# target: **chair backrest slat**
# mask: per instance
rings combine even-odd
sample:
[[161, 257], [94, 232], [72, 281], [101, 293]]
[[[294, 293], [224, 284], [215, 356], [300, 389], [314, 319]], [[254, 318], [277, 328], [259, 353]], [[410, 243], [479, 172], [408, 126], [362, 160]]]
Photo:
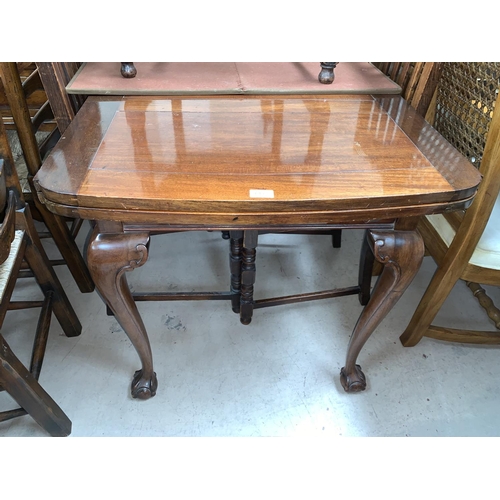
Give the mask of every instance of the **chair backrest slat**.
[[44, 62], [36, 62], [37, 68], [46, 93], [52, 108], [59, 129], [62, 135], [86, 99], [85, 95], [71, 95], [66, 92], [66, 86], [79, 69], [80, 63]]
[[400, 70], [402, 63], [398, 62], [392, 64], [392, 68], [390, 72], [390, 78], [395, 81], [397, 80], [398, 74]]
[[407, 62], [403, 63], [399, 63], [403, 66], [401, 66], [401, 70], [395, 81], [399, 85], [403, 88], [405, 87], [407, 83], [407, 79], [409, 78], [411, 67], [411, 63]]
[[392, 62], [390, 63], [374, 63], [380, 70], [399, 85], [402, 89], [402, 95], [415, 110], [425, 118], [433, 99], [442, 68], [443, 63], [435, 62]]

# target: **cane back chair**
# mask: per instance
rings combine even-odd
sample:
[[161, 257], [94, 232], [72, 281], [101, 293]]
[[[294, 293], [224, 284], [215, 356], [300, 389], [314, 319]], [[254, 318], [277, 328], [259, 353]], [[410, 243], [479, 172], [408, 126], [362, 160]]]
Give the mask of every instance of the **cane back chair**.
[[427, 251], [436, 262], [438, 267], [401, 339], [404, 346], [412, 346], [418, 343], [423, 336], [450, 341], [485, 344], [500, 344], [500, 336], [498, 332], [453, 329], [431, 324], [457, 281], [464, 280], [495, 323], [500, 329], [500, 312], [486, 295], [480, 284], [500, 285], [500, 232], [498, 228], [500, 217], [500, 101], [499, 95], [500, 73], [500, 63], [445, 63], [437, 90], [434, 127], [470, 160], [479, 169], [483, 176], [478, 192], [471, 206], [464, 212], [428, 216], [421, 219], [418, 227], [424, 239]]

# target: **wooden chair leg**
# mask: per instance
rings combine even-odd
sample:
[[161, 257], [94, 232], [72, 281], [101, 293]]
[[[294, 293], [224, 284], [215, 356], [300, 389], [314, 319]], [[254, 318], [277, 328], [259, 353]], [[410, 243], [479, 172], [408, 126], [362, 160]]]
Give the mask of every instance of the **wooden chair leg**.
[[332, 231], [332, 244], [333, 248], [341, 248], [341, 243], [342, 231], [341, 229], [337, 229]]
[[477, 299], [479, 303], [484, 309], [491, 320], [495, 323], [495, 327], [500, 330], [500, 311], [495, 305], [491, 298], [487, 295], [485, 290], [480, 284], [472, 282], [467, 282], [467, 285], [473, 293]]
[[48, 292], [43, 303], [37, 326], [37, 328], [33, 346], [30, 367], [30, 372], [38, 381], [46, 349], [51, 320], [53, 292]]
[[372, 270], [372, 276], [378, 276], [382, 273], [383, 269], [383, 265], [377, 261], [375, 261]]
[[20, 222], [27, 234], [27, 243], [24, 257], [31, 269], [39, 285], [45, 294], [53, 291], [53, 310], [63, 330], [68, 337], [78, 336], [81, 332], [82, 326], [58, 278], [49, 262], [29, 214], [29, 207], [26, 206], [27, 215], [19, 214]]
[[435, 317], [459, 278], [457, 271], [452, 272], [449, 267], [446, 268], [438, 267], [434, 274], [432, 279], [426, 290], [405, 331], [400, 337], [401, 344], [406, 347], [415, 346], [426, 333]]
[[70, 230], [71, 235], [73, 239], [77, 237], [78, 234], [84, 221], [82, 220], [84, 219], [73, 219]]
[[0, 384], [23, 409], [45, 430], [51, 435], [61, 437], [68, 436], [71, 432], [72, 424], [68, 417], [41, 386], [35, 378], [18, 359], [12, 351], [2, 336], [0, 334]]
[[360, 288], [359, 297], [359, 301], [362, 306], [367, 305], [370, 299], [371, 293], [372, 270], [375, 262], [375, 257], [369, 245], [368, 238], [368, 231], [365, 232], [361, 249], [359, 269], [358, 280], [358, 284]]

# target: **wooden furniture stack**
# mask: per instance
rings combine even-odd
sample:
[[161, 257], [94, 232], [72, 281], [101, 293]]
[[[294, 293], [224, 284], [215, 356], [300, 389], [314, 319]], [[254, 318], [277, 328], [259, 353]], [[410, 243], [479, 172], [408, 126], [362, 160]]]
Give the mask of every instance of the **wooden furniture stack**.
[[[29, 206], [24, 200], [22, 189], [17, 176], [3, 121], [0, 119], [0, 211], [2, 221], [0, 225], [0, 329], [7, 313], [13, 314], [22, 309], [40, 307], [40, 316], [36, 330], [29, 369], [25, 367], [9, 346], [4, 336], [0, 333], [0, 390], [6, 390], [21, 408], [0, 412], [0, 422], [28, 414], [44, 429], [53, 436], [68, 436], [71, 431], [71, 421], [38, 382], [46, 347], [52, 314], [53, 311], [65, 334], [70, 337], [80, 335], [82, 327], [46, 255], [34, 226]], [[12, 296], [23, 262], [30, 269], [43, 294], [43, 300], [12, 300]]]
[[[92, 292], [94, 285], [75, 241], [82, 220], [56, 217], [40, 203], [32, 182], [43, 160], [55, 145], [85, 99], [85, 96], [68, 96], [64, 88], [78, 68], [77, 63], [0, 63], [0, 209], [4, 215], [0, 230], [1, 247], [0, 284], [1, 289], [0, 327], [8, 311], [13, 314], [22, 309], [40, 307], [40, 314], [34, 340], [30, 365], [26, 368], [5, 341], [6, 332], [0, 336], [0, 385], [19, 404], [21, 408], [0, 412], [0, 421], [8, 420], [28, 413], [52, 436], [65, 436], [71, 433], [71, 421], [38, 382], [47, 343], [52, 313], [56, 316], [65, 334], [69, 337], [80, 335], [82, 327], [53, 269], [53, 265], [67, 264], [82, 292]], [[11, 300], [17, 279], [34, 277], [43, 294], [43, 300]], [[40, 240], [45, 237], [53, 238], [63, 258], [49, 261]], [[36, 231], [32, 216], [44, 224], [49, 231]], [[19, 148], [16, 161], [12, 155], [11, 144]]]

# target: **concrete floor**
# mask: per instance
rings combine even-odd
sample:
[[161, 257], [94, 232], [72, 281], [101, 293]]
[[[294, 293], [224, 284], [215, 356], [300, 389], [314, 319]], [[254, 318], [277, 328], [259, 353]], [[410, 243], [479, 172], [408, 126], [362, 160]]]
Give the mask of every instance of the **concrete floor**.
[[[362, 309], [355, 296], [255, 310], [252, 325], [242, 326], [227, 301], [138, 302], [151, 342], [159, 385], [157, 395], [149, 401], [133, 400], [129, 391], [130, 379], [139, 365], [135, 350], [114, 318], [106, 316], [105, 307], [97, 293], [81, 294], [65, 266], [56, 270], [83, 325], [82, 335], [66, 339], [54, 317], [40, 382], [73, 422], [72, 436], [500, 436], [498, 386], [500, 368], [498, 347], [462, 345], [424, 339], [414, 348], [403, 348], [398, 339], [408, 322], [434, 270], [434, 262], [428, 257], [408, 291], [367, 342], [358, 360], [367, 377], [367, 390], [358, 394], [346, 394], [338, 381], [350, 334]], [[256, 298], [318, 290], [355, 284], [362, 231], [344, 231], [342, 249], [332, 249], [329, 236], [267, 235], [260, 237], [257, 261]], [[128, 275], [132, 289], [148, 291], [173, 290], [228, 290], [228, 243], [215, 231], [154, 236], [148, 263]], [[493, 326], [464, 283], [459, 282], [434, 323], [489, 329]], [[22, 311], [8, 314], [1, 332], [21, 359], [27, 364], [38, 311]], [[0, 436], [47, 436], [28, 415], [0, 425]], [[16, 297], [33, 296], [39, 292], [32, 280], [22, 280], [16, 291]], [[7, 393], [0, 393], [0, 410], [16, 407]], [[491, 297], [500, 305], [500, 290], [487, 287]], [[50, 255], [56, 255], [53, 243], [49, 239], [44, 243]], [[82, 245], [87, 224], [78, 238]]]

